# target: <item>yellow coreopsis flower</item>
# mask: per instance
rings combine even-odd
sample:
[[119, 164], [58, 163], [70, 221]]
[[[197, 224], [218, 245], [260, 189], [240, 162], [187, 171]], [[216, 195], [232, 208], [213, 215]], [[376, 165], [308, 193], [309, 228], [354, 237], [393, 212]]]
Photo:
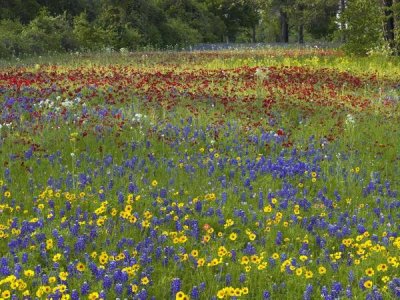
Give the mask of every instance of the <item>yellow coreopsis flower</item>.
[[67, 280], [69, 274], [67, 273], [69, 272], [60, 272], [59, 274], [59, 278], [64, 281]]

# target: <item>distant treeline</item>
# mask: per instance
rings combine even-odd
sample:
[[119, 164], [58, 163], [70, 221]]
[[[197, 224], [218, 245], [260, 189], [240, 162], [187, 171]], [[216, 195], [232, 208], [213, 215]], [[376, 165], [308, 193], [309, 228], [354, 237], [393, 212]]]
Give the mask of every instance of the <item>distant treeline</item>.
[[0, 0], [0, 57], [6, 57], [69, 51], [95, 51], [107, 49], [118, 50], [122, 49], [131, 50], [147, 48], [161, 49], [175, 48], [202, 43], [216, 43], [227, 42], [246, 43], [251, 42], [276, 43], [326, 41], [342, 41], [348, 51], [363, 54], [372, 49], [384, 49], [396, 53], [398, 48], [399, 16], [400, 0], [208, 0], [21, 0]]

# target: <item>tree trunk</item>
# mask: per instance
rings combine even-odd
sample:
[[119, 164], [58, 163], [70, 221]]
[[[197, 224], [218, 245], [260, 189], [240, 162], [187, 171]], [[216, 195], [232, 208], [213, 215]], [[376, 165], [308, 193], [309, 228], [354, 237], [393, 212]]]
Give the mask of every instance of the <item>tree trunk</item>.
[[341, 29], [340, 27], [342, 33], [341, 34], [341, 40], [343, 43], [346, 42], [346, 37], [345, 33], [346, 25], [343, 14], [344, 14], [346, 7], [346, 0], [340, 0], [340, 19], [341, 17], [340, 25]]
[[300, 44], [304, 44], [304, 25], [302, 24], [300, 24], [298, 30], [298, 43]]
[[256, 28], [254, 24], [252, 27], [252, 43], [256, 43]]
[[305, 17], [304, 14], [305, 5], [304, 5], [301, 3], [299, 3], [297, 7], [298, 10], [300, 15], [299, 17], [299, 21], [300, 21], [298, 25], [298, 42], [299, 44], [303, 44], [304, 42], [304, 25], [303, 21]]
[[383, 0], [384, 9], [385, 15], [385, 23], [384, 27], [385, 37], [386, 41], [388, 42], [391, 49], [394, 49], [395, 45], [395, 28], [394, 19], [393, 4], [393, 0]]
[[289, 41], [289, 33], [288, 18], [287, 13], [281, 10], [280, 12], [281, 30], [281, 42], [288, 43]]
[[394, 22], [395, 42], [397, 51], [397, 55], [400, 56], [400, 0], [395, 0], [394, 3], [395, 8], [394, 13]]

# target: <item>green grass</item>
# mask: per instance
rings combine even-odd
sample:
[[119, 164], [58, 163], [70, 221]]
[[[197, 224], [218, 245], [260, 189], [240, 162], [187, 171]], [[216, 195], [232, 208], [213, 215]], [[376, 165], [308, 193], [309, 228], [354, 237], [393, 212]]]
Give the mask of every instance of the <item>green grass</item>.
[[[343, 288], [339, 296], [345, 298], [345, 288], [350, 287], [355, 299], [365, 298], [372, 289], [361, 287], [367, 279], [366, 269], [372, 267], [375, 273], [370, 279], [384, 299], [395, 297], [382, 278], [386, 275], [393, 283], [398, 276], [398, 195], [394, 193], [400, 188], [400, 134], [399, 93], [395, 85], [400, 76], [397, 58], [366, 57], [362, 58], [348, 57], [337, 51], [330, 53], [292, 49], [266, 49], [251, 51], [230, 51], [199, 53], [158, 53], [63, 55], [1, 62], [0, 90], [3, 95], [0, 136], [0, 211], [0, 252], [12, 272], [4, 275], [10, 282], [0, 279], [0, 293], [8, 290], [20, 298], [25, 291], [42, 299], [40, 287], [66, 284], [68, 296], [86, 282], [90, 284], [89, 294], [104, 291], [105, 275], [112, 277], [116, 271], [136, 264], [139, 268], [126, 280], [115, 279], [124, 286], [121, 295], [116, 289], [116, 281], [106, 293], [106, 298], [132, 298], [144, 291], [158, 299], [174, 299], [170, 286], [174, 277], [181, 280], [181, 291], [189, 295], [193, 288], [206, 284], [199, 299], [210, 299], [225, 287], [248, 288], [249, 293], [239, 299], [262, 299], [266, 290], [272, 298], [301, 299], [309, 283], [313, 285], [312, 299], [318, 299], [325, 288], [331, 291], [332, 285], [339, 282]], [[276, 78], [254, 79], [249, 67], [277, 67]], [[111, 257], [123, 253], [131, 258], [102, 265], [98, 258], [104, 250]], [[19, 271], [26, 286], [17, 291], [12, 289], [13, 278], [6, 276]], [[29, 89], [17, 89], [8, 77], [32, 79]], [[53, 107], [28, 106], [45, 98], [55, 101]], [[82, 100], [63, 110], [64, 99], [74, 100], [79, 92]], [[355, 102], [366, 98], [367, 107], [356, 106], [343, 98], [350, 95]], [[29, 279], [22, 271], [33, 270], [41, 264], [42, 272]], [[56, 282], [47, 284], [40, 279], [43, 275], [56, 277]], [[270, 109], [262, 106], [267, 96], [275, 99]], [[132, 221], [119, 215], [131, 206]], [[242, 256], [253, 256], [256, 261], [241, 265]], [[58, 245], [54, 229], [65, 239], [63, 245]], [[63, 270], [71, 273], [65, 282], [58, 277]], [[85, 240], [83, 249], [75, 249], [79, 237]], [[79, 261], [87, 267], [82, 273], [75, 270]], [[339, 85], [343, 78], [362, 82]], [[157, 87], [156, 100], [145, 99]], [[62, 254], [58, 266], [52, 261], [56, 253]], [[281, 266], [285, 263], [292, 262], [294, 269], [290, 271]], [[215, 266], [207, 266], [211, 261], [221, 257], [222, 261]], [[343, 247], [342, 242], [351, 238], [353, 246]], [[52, 65], [57, 65], [59, 77], [52, 75]], [[340, 86], [333, 95], [328, 83]], [[385, 273], [377, 269], [382, 263], [389, 267]], [[204, 266], [195, 266], [198, 258], [204, 258]], [[45, 248], [48, 239], [53, 239], [54, 247]], [[35, 226], [30, 232], [24, 224], [31, 222]], [[174, 237], [186, 237], [188, 241], [178, 242]], [[46, 87], [57, 86], [48, 96]], [[228, 253], [218, 253], [219, 247], [225, 247]], [[23, 253], [29, 254], [26, 262], [21, 262]], [[100, 82], [108, 75], [113, 79], [105, 83]], [[326, 268], [326, 274], [318, 274], [321, 266]], [[228, 238], [232, 232], [237, 234], [235, 241]], [[193, 250], [198, 250], [198, 257], [190, 257]], [[139, 290], [132, 295], [131, 288], [137, 285]], [[313, 271], [311, 278], [304, 277], [307, 271]], [[27, 239], [27, 244], [19, 244], [18, 239]], [[146, 277], [151, 281], [148, 285], [141, 281]], [[10, 107], [9, 98], [17, 99]], [[363, 225], [367, 234], [359, 233]], [[254, 101], [245, 99], [255, 94]], [[234, 223], [225, 227], [230, 218]], [[105, 272], [90, 270], [95, 267]], [[41, 82], [36, 78], [48, 78]]]

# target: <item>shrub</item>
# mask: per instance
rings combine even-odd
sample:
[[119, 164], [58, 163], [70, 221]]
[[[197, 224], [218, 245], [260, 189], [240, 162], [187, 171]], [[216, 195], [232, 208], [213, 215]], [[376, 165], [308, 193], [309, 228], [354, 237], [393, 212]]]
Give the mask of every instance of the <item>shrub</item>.
[[87, 50], [97, 50], [103, 48], [105, 43], [106, 36], [106, 32], [100, 28], [90, 23], [87, 19], [86, 13], [82, 13], [75, 17], [73, 23], [73, 35], [77, 42], [79, 46], [79, 48]]
[[165, 40], [168, 45], [189, 45], [201, 42], [202, 38], [201, 34], [195, 29], [190, 27], [190, 26], [179, 19], [170, 19], [167, 24], [169, 31], [168, 36], [165, 37]]
[[142, 36], [141, 35], [137, 29], [133, 28], [126, 24], [123, 31], [122, 30], [121, 37], [119, 43], [119, 47], [117, 48], [127, 48], [131, 50], [136, 49], [140, 45], [142, 40]]
[[53, 51], [56, 52], [74, 49], [76, 44], [71, 37], [72, 30], [67, 21], [65, 15], [54, 16], [50, 16], [47, 10], [41, 10], [37, 17], [28, 24], [24, 29], [21, 36], [23, 37], [26, 51], [30, 53], [40, 54]]
[[344, 47], [345, 51], [352, 54], [365, 55], [369, 50], [383, 45], [382, 26], [381, 14], [379, 4], [377, 1], [354, 0], [348, 2], [348, 6], [345, 11], [344, 16], [347, 28], [346, 31], [347, 42]]
[[21, 34], [24, 28], [22, 24], [17, 21], [7, 20], [0, 20], [0, 58], [8, 58], [12, 56], [18, 56], [24, 52], [24, 46], [23, 41], [21, 37]]

